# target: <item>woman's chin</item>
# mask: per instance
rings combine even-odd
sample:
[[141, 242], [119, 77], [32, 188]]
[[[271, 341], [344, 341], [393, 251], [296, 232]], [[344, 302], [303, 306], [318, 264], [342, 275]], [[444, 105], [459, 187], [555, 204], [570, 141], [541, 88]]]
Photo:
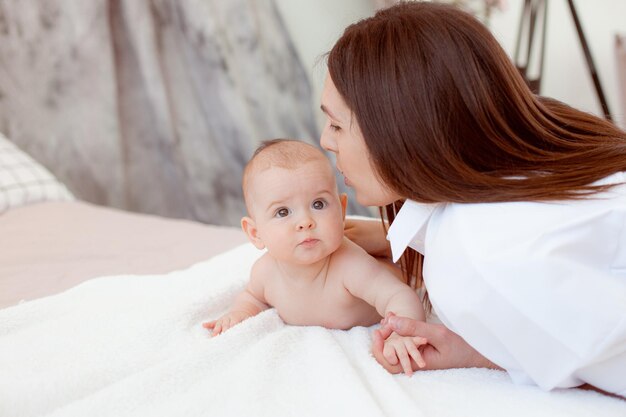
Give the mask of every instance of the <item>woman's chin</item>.
[[389, 204], [392, 204], [395, 200], [388, 198], [383, 198], [366, 195], [359, 192], [355, 189], [355, 194], [356, 200], [360, 205], [365, 206], [376, 207], [385, 206]]

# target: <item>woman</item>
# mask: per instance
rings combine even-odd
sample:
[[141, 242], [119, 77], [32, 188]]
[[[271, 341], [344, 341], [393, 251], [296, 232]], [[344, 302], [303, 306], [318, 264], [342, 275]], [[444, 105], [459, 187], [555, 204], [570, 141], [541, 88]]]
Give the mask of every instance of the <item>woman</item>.
[[423, 353], [428, 369], [481, 366], [505, 369], [515, 382], [535, 384], [545, 389], [589, 385], [626, 397], [626, 173], [626, 134], [611, 123], [532, 93], [493, 36], [471, 16], [452, 7], [429, 2], [407, 2], [379, 12], [375, 16], [349, 26], [328, 55], [329, 74], [322, 97], [322, 108], [328, 118], [320, 144], [337, 156], [337, 166], [363, 205], [386, 207], [389, 243], [380, 227], [369, 222], [351, 222], [345, 233], [373, 255], [393, 255], [416, 285], [423, 279], [432, 306], [445, 327], [390, 316], [375, 337], [373, 351], [377, 360], [392, 372], [401, 372], [401, 365], [387, 361], [381, 340], [392, 332], [426, 337], [430, 343]]

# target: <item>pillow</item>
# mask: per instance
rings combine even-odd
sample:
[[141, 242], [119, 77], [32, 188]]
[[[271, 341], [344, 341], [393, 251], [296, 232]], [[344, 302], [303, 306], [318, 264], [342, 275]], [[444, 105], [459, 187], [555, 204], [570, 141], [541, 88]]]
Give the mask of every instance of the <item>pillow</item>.
[[75, 199], [71, 192], [45, 168], [11, 142], [0, 132], [0, 214], [11, 208], [39, 202], [73, 200]]

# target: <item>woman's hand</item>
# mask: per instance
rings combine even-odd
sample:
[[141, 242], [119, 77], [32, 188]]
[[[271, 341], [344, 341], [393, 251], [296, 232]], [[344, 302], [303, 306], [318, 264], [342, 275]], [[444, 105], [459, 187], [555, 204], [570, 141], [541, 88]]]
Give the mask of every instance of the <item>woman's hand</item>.
[[377, 257], [385, 257], [390, 258], [391, 254], [390, 245], [386, 238], [386, 235], [380, 220], [373, 220], [353, 219], [347, 218], [345, 222], [344, 233], [346, 237], [364, 249], [368, 253]]
[[420, 347], [420, 351], [425, 363], [425, 367], [418, 367], [415, 362], [411, 361], [413, 370], [425, 370], [459, 368], [478, 367], [496, 369], [502, 369], [483, 356], [458, 335], [440, 324], [433, 324], [408, 318], [389, 315], [383, 320], [383, 326], [374, 332], [372, 352], [378, 362], [391, 373], [399, 373], [404, 370], [400, 364], [391, 365], [386, 359], [383, 352], [385, 340], [394, 332], [402, 336], [424, 337], [428, 343]]

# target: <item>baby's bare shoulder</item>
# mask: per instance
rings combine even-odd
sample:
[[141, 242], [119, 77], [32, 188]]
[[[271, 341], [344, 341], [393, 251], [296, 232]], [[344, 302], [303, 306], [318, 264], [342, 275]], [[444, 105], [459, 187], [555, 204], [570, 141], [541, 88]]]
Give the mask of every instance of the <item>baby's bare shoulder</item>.
[[270, 277], [275, 276], [276, 270], [276, 264], [273, 258], [267, 253], [266, 253], [256, 260], [252, 267], [250, 274], [250, 281], [265, 282], [269, 276]]
[[343, 242], [339, 249], [333, 254], [333, 266], [338, 269], [350, 271], [353, 273], [358, 272], [362, 273], [367, 271], [372, 272], [380, 267], [378, 261], [359, 246], [353, 242], [346, 238], [345, 237]]
[[373, 279], [380, 276], [392, 276], [398, 279], [402, 280], [401, 271], [388, 260], [377, 258], [369, 254], [363, 249], [352, 241], [347, 239], [342, 246], [333, 256], [333, 261], [336, 265], [332, 273], [340, 274], [343, 280], [357, 280], [361, 283], [369, 279]]

